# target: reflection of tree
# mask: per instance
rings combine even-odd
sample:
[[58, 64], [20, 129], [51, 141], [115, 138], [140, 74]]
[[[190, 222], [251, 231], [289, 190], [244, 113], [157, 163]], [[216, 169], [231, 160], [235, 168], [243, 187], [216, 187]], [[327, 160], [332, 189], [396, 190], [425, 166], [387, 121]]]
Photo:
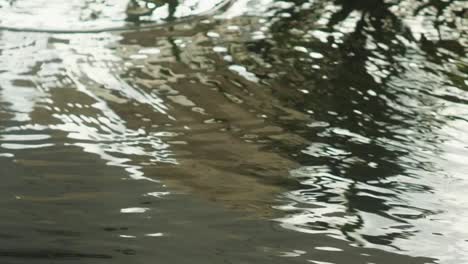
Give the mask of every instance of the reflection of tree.
[[[340, 0], [336, 0], [335, 3], [341, 6], [341, 10], [333, 14], [328, 24], [330, 28], [345, 20], [354, 11], [360, 11], [362, 15], [359, 23], [361, 27], [357, 27], [355, 33], [359, 32], [363, 30], [363, 24], [367, 23], [375, 29], [378, 30], [385, 30], [386, 22], [394, 29], [403, 28], [398, 33], [403, 35], [410, 40], [412, 35], [408, 34], [408, 30], [401, 22], [399, 18], [392, 13], [389, 9], [393, 4], [387, 3], [381, 0], [373, 1], [358, 1], [354, 0], [348, 1]], [[372, 18], [367, 21], [366, 18]]]
[[152, 14], [156, 8], [168, 4], [168, 13], [167, 20], [173, 20], [176, 9], [179, 4], [179, 0], [130, 0], [128, 4], [126, 13], [130, 21], [139, 21], [140, 17], [144, 16], [148, 16]]
[[432, 22], [438, 33], [439, 40], [443, 39], [442, 38], [440, 30], [440, 26], [444, 25], [453, 28], [457, 28], [454, 18], [459, 17], [464, 17], [467, 11], [466, 5], [463, 9], [457, 11], [450, 8], [458, 1], [452, 1], [431, 0], [418, 6], [414, 12], [415, 16], [419, 15], [423, 15], [423, 13], [429, 9], [435, 10], [435, 18]]
[[130, 0], [128, 5], [127, 10], [128, 19], [134, 21], [139, 21], [140, 17], [149, 16], [155, 11], [155, 9], [165, 5], [167, 5], [168, 12], [167, 17], [164, 18], [165, 20], [170, 21], [174, 20], [177, 9], [183, 2], [178, 0]]
[[174, 18], [175, 13], [178, 5], [178, 0], [167, 0], [168, 8], [168, 15], [167, 20], [173, 20]]
[[[327, 164], [331, 174], [352, 180], [390, 191], [386, 193], [374, 193], [375, 197], [363, 196], [359, 192], [369, 192], [362, 184], [349, 184], [342, 201], [348, 207], [347, 213], [356, 215], [358, 220], [341, 226], [341, 231], [350, 239], [349, 235], [361, 229], [366, 222], [359, 216], [359, 212], [369, 212], [402, 224], [411, 223], [405, 216], [398, 216], [391, 212], [395, 205], [389, 206], [387, 201], [398, 200], [400, 192], [429, 192], [431, 187], [394, 182], [390, 179], [396, 175], [412, 175], [406, 168], [410, 166], [431, 171], [431, 166], [417, 159], [409, 163], [400, 162], [402, 157], [412, 155], [411, 145], [432, 144], [431, 138], [418, 142], [412, 142], [402, 136], [398, 130], [412, 130], [422, 134], [431, 134], [431, 130], [438, 126], [437, 120], [413, 109], [394, 107], [401, 100], [400, 95], [408, 96], [404, 91], [395, 90], [390, 83], [395, 79], [404, 79], [408, 67], [401, 62], [408, 54], [414, 43], [424, 54], [424, 60], [445, 63], [451, 57], [441, 57], [437, 55], [439, 49], [445, 49], [463, 56], [465, 51], [458, 38], [443, 38], [441, 24], [461, 34], [466, 33], [453, 21], [458, 18], [462, 19], [467, 11], [456, 9], [460, 1], [447, 1], [432, 0], [425, 3], [406, 1], [387, 1], [337, 0], [332, 3], [335, 7], [324, 26], [313, 23], [330, 12], [325, 7], [331, 3], [324, 1], [315, 4], [313, 12], [309, 9], [301, 10], [302, 1], [292, 1], [295, 5], [285, 10], [280, 10], [271, 26], [272, 40], [264, 40], [249, 44], [249, 51], [255, 53], [274, 65], [276, 72], [288, 72], [280, 82], [310, 93], [299, 96], [294, 92], [284, 93], [279, 90], [285, 87], [278, 86], [277, 94], [283, 103], [297, 110], [312, 109], [316, 119], [328, 122], [329, 127], [320, 126], [305, 130], [297, 124], [276, 120], [303, 137], [323, 145], [313, 159], [308, 154], [298, 158], [303, 165]], [[438, 30], [437, 40], [420, 34], [404, 19], [419, 16], [430, 9], [435, 15], [421, 17]], [[367, 236], [364, 238], [372, 243], [390, 245], [396, 238], [412, 235], [410, 229], [396, 232], [389, 232], [382, 236]], [[284, 52], [298, 46], [326, 55], [320, 63], [305, 57], [303, 53]], [[327, 36], [326, 41], [312, 43], [305, 32], [319, 31]], [[325, 193], [315, 199], [323, 204], [331, 203], [335, 197]], [[341, 31], [344, 24], [353, 22], [352, 31]], [[420, 214], [416, 218], [433, 213], [416, 207]], [[420, 105], [430, 105], [431, 102], [414, 98]], [[321, 65], [319, 70], [310, 69], [313, 62]], [[278, 19], [279, 14], [286, 12], [292, 14]], [[361, 136], [365, 139], [356, 140], [356, 135]], [[397, 143], [396, 148], [387, 142]], [[397, 15], [394, 10], [399, 10]]]

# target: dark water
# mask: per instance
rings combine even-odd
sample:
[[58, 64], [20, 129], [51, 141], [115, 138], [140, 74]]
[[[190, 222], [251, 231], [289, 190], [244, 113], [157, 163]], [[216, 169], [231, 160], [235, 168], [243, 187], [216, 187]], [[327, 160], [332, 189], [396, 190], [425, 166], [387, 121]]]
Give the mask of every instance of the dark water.
[[[169, 1], [141, 22], [155, 21], [162, 26], [137, 30], [95, 33], [52, 33], [0, 30], [0, 263], [314, 263], [318, 264], [403, 263], [468, 263], [468, 62], [467, 49], [468, 13], [465, 1], [340, 1], [300, 1], [246, 0], [228, 1]], [[82, 30], [133, 26], [125, 21], [126, 0], [55, 1], [0, 1], [0, 26], [46, 30]]]

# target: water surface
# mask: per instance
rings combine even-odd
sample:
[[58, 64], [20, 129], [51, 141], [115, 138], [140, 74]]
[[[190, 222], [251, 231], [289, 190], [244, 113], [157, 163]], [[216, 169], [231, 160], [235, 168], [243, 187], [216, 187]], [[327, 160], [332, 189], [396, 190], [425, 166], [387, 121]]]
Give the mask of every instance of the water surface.
[[[274, 1], [270, 0], [220, 1], [170, 1], [142, 20], [143, 25], [159, 25], [138, 30], [125, 18], [126, 1], [0, 1], [0, 108], [0, 168], [1, 184], [0, 256], [3, 263], [337, 263], [468, 263], [468, 197], [465, 190], [468, 186], [468, 103], [467, 10], [463, 1], [421, 3], [412, 1]], [[108, 28], [121, 28], [116, 32], [84, 33]], [[11, 27], [35, 30], [10, 31]], [[51, 29], [71, 32], [43, 32]]]

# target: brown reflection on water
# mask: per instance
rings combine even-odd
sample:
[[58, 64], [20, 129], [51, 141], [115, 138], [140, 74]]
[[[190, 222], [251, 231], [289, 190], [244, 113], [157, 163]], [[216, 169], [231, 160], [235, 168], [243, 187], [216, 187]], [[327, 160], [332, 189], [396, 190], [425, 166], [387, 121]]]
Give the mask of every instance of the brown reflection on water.
[[[223, 60], [217, 54], [209, 55], [214, 47], [208, 44], [211, 40], [207, 33], [198, 26], [188, 29], [185, 24], [173, 32], [169, 29], [124, 34], [125, 38], [120, 42], [129, 45], [119, 50], [134, 65], [125, 76], [140, 87], [158, 95], [167, 103], [170, 114], [174, 119], [167, 122], [166, 129], [178, 135], [173, 139], [180, 142], [172, 147], [179, 165], [162, 170], [156, 167], [154, 171], [172, 185], [193, 189], [210, 200], [222, 201], [230, 207], [255, 210], [256, 213], [270, 211], [269, 206], [275, 195], [282, 190], [296, 187], [298, 183], [287, 178], [289, 170], [298, 166], [291, 158], [276, 151], [270, 147], [274, 138], [282, 138], [296, 144], [304, 143], [304, 139], [289, 133], [269, 120], [269, 116], [277, 116], [277, 112], [282, 112], [284, 118], [307, 118], [304, 114], [284, 107], [277, 103], [269, 90], [255, 83], [246, 80], [223, 66]], [[139, 59], [131, 60], [137, 54], [142, 54], [157, 46], [157, 53]]]

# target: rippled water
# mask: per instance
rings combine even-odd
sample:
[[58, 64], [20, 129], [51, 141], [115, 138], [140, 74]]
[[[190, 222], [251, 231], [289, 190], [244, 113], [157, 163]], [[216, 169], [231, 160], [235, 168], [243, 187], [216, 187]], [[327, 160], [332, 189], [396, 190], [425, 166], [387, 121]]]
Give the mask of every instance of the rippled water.
[[468, 91], [468, 13], [465, 1], [329, 1], [325, 0], [305, 1], [242, 0], [234, 1], [169, 1], [143, 20], [142, 31], [126, 20], [126, 1], [54, 1], [18, 0], [0, 2], [0, 206], [0, 263], [330, 263], [468, 263]]

